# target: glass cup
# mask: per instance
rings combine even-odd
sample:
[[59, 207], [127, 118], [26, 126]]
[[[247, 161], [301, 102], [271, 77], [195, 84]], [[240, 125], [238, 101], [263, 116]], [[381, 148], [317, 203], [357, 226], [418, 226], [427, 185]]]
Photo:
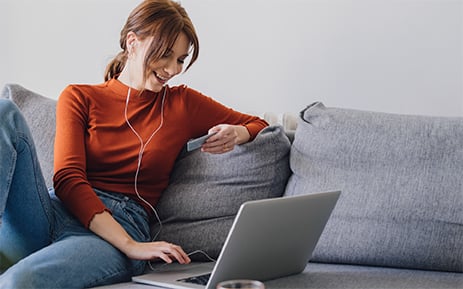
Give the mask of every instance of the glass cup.
[[224, 281], [219, 283], [216, 288], [219, 289], [233, 289], [237, 288], [244, 289], [265, 289], [265, 287], [263, 283], [259, 281], [255, 280], [230, 280], [228, 281]]

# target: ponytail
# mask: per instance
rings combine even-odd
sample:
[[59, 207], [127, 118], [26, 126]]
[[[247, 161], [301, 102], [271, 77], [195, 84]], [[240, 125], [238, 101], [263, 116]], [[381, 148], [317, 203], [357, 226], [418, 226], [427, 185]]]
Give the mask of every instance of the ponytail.
[[107, 66], [105, 72], [104, 77], [105, 81], [107, 81], [116, 77], [120, 74], [125, 66], [127, 58], [127, 52], [125, 51], [120, 51], [116, 56]]

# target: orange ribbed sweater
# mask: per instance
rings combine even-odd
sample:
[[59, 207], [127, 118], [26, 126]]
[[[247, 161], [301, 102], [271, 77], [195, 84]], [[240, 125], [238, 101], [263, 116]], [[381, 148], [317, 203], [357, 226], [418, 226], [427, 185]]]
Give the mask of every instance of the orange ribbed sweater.
[[[124, 115], [128, 87], [114, 78], [100, 85], [71, 85], [65, 88], [58, 99], [54, 163], [54, 185], [56, 194], [70, 211], [87, 227], [95, 214], [108, 210], [93, 191], [92, 187], [111, 192], [122, 193], [138, 201], [151, 214], [146, 204], [137, 198], [134, 189], [134, 180], [140, 148], [140, 141], [127, 125]], [[171, 171], [178, 154], [189, 139], [203, 135], [213, 126], [222, 123], [246, 126], [253, 139], [261, 129], [268, 125], [265, 121], [259, 118], [237, 112], [186, 86], [167, 87], [164, 108], [164, 124], [147, 146], [144, 152], [138, 179], [138, 190], [141, 196], [154, 206], [168, 184]], [[132, 89], [128, 109], [128, 119], [145, 143], [160, 124], [161, 103], [164, 90], [158, 93], [148, 91], [140, 92]]]

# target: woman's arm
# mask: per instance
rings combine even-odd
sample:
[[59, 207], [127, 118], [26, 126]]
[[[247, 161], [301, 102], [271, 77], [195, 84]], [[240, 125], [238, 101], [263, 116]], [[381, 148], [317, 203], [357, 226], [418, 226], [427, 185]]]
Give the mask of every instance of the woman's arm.
[[209, 133], [216, 132], [216, 134], [209, 138], [202, 147], [202, 151], [212, 153], [223, 153], [233, 150], [234, 146], [245, 143], [254, 139], [260, 131], [268, 125], [266, 121], [256, 116], [251, 115], [238, 112], [193, 89], [185, 87], [179, 87], [180, 93], [183, 96], [187, 111], [185, 113], [188, 117], [188, 125], [192, 130], [194, 134], [204, 134], [206, 128]]
[[89, 229], [121, 251], [131, 259], [144, 260], [151, 260], [157, 258], [161, 259], [168, 263], [172, 263], [173, 259], [178, 261], [181, 264], [186, 264], [192, 261], [191, 260], [181, 247], [176, 245], [165, 242], [147, 242], [145, 243], [134, 241], [121, 225], [113, 218], [111, 214], [106, 211], [95, 215], [91, 221]]

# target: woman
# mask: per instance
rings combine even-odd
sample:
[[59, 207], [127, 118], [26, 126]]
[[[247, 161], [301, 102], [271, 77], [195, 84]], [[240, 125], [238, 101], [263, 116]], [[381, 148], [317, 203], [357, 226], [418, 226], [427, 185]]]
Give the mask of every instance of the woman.
[[188, 15], [178, 3], [167, 0], [146, 0], [133, 10], [121, 32], [120, 43], [122, 50], [108, 66], [103, 85], [70, 85], [60, 95], [57, 106], [57, 120], [55, 146], [54, 189], [48, 192], [40, 172], [30, 134], [17, 108], [8, 101], [0, 102], [1, 127], [0, 142], [2, 149], [1, 163], [0, 212], [2, 223], [0, 230], [0, 270], [9, 267], [0, 277], [0, 288], [82, 288], [130, 280], [131, 276], [142, 273], [148, 260], [161, 259], [168, 263], [175, 261], [184, 264], [191, 262], [189, 256], [179, 245], [150, 239], [149, 221], [151, 217], [160, 222], [154, 207], [167, 185], [176, 157], [189, 139], [209, 133], [216, 133], [200, 148], [205, 153], [227, 153], [235, 146], [252, 140], [267, 123], [256, 117], [236, 112], [185, 86], [170, 87], [166, 85], [171, 78], [182, 72], [185, 60], [192, 54], [187, 70], [198, 57], [198, 39]]

